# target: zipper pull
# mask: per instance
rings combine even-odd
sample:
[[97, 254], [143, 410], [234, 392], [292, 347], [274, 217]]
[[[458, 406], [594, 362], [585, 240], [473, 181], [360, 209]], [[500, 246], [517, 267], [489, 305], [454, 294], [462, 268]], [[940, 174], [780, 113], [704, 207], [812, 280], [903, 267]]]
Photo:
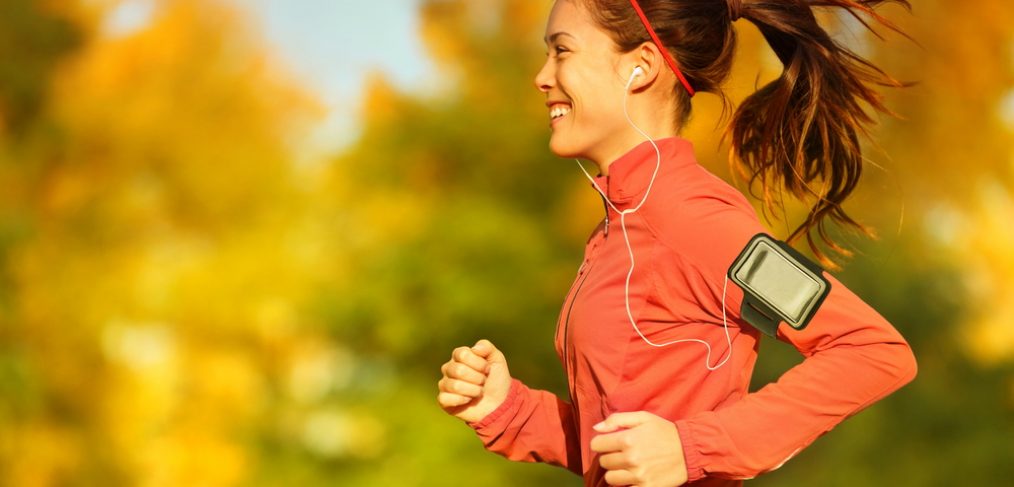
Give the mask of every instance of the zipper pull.
[[608, 236], [610, 219], [609, 218], [609, 210], [607, 202], [604, 196], [603, 197], [600, 193], [600, 197], [602, 197], [605, 213], [605, 219], [604, 234], [606, 237]]

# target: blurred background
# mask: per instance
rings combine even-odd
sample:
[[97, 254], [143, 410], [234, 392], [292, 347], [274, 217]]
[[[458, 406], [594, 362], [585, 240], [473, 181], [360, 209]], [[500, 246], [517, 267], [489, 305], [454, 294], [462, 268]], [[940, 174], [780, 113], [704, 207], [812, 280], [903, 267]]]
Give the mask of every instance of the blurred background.
[[[572, 162], [549, 154], [544, 99], [531, 82], [544, 57], [543, 34], [550, 0], [256, 0], [0, 0], [0, 486], [143, 485], [579, 486], [581, 479], [553, 466], [513, 463], [485, 451], [471, 429], [438, 409], [436, 383], [452, 349], [488, 337], [507, 354], [512, 374], [530, 385], [566, 395], [565, 378], [551, 346], [556, 317], [590, 231], [602, 217], [602, 203]], [[899, 328], [917, 353], [921, 372], [912, 384], [838, 427], [784, 466], [750, 485], [1009, 485], [1014, 472], [1014, 2], [924, 0], [910, 13], [892, 4], [879, 10], [913, 37], [914, 42], [881, 28], [882, 40], [848, 17], [821, 11], [821, 21], [835, 37], [914, 88], [884, 92], [898, 118], [882, 117], [864, 151], [870, 164], [848, 210], [879, 233], [876, 241], [841, 235], [856, 254], [836, 275]], [[738, 101], [782, 70], [750, 22], [737, 22], [741, 43], [728, 94]], [[702, 93], [687, 131], [702, 165], [731, 182], [717, 96]], [[751, 388], [758, 388], [801, 360], [790, 346], [766, 340]], [[771, 221], [771, 232], [783, 238], [800, 219], [801, 206], [789, 206], [789, 222]]]

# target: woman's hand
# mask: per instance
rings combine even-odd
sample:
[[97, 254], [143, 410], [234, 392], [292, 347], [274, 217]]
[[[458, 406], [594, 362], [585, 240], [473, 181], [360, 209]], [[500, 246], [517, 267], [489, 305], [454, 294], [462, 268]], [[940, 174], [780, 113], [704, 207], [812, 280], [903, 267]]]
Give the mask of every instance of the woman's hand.
[[688, 477], [681, 441], [674, 423], [666, 419], [645, 411], [614, 413], [592, 428], [601, 433], [591, 440], [590, 446], [593, 451], [600, 453], [599, 463], [607, 471], [605, 479], [609, 485], [627, 485], [639, 487], [673, 487], [685, 484]]
[[511, 384], [511, 380], [505, 357], [490, 341], [484, 339], [479, 341], [472, 347], [457, 347], [452, 353], [452, 358], [441, 367], [443, 377], [438, 383], [438, 403], [446, 412], [467, 422], [479, 421], [492, 412], [506, 399]]

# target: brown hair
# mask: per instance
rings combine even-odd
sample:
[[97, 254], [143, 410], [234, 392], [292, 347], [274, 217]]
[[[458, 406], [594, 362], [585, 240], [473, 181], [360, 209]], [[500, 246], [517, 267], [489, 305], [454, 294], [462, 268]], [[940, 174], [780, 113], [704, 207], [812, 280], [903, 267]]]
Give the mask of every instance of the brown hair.
[[[895, 2], [912, 11], [907, 0], [729, 0], [732, 5], [723, 0], [642, 0], [638, 2], [661, 40], [694, 90], [714, 93], [723, 99], [723, 120], [730, 104], [720, 87], [730, 71], [737, 39], [732, 16], [736, 14], [756, 25], [784, 67], [782, 75], [746, 98], [736, 111], [723, 137], [732, 133], [732, 161], [741, 175], [749, 177], [750, 190], [759, 181], [764, 209], [773, 211], [784, 189], [800, 200], [815, 199], [808, 215], [787, 239], [790, 243], [805, 235], [810, 248], [820, 261], [831, 268], [837, 267], [818, 247], [811, 233], [814, 229], [824, 243], [840, 255], [848, 257], [852, 253], [834, 242], [825, 226], [825, 218], [853, 227], [871, 238], [874, 232], [848, 216], [840, 206], [857, 185], [863, 165], [857, 132], [870, 136], [865, 126], [874, 122], [860, 102], [890, 115], [898, 116], [884, 106], [881, 95], [869, 85], [904, 87], [913, 84], [899, 82], [863, 58], [834, 41], [817, 22], [813, 7], [841, 7], [880, 37], [862, 17], [863, 13], [903, 36], [909, 37], [872, 9], [881, 3]], [[609, 32], [620, 52], [628, 52], [651, 39], [628, 0], [579, 0], [603, 29]], [[675, 86], [677, 128], [685, 125], [691, 113], [690, 95], [678, 82]]]

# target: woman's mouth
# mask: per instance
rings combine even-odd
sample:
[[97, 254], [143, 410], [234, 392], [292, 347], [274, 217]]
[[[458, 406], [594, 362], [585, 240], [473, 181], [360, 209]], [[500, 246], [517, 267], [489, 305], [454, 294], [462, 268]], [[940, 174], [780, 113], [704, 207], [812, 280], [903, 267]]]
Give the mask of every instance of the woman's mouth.
[[551, 119], [550, 125], [554, 124], [561, 119], [571, 112], [572, 108], [570, 104], [564, 103], [555, 103], [549, 106], [549, 112]]

